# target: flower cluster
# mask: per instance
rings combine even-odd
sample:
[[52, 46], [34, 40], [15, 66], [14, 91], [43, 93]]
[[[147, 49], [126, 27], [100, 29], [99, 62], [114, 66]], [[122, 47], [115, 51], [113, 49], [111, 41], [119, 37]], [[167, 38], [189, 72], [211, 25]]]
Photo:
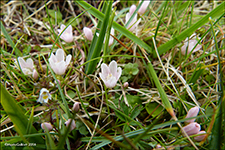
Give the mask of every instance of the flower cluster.
[[[191, 119], [184, 122], [188, 123], [189, 123], [189, 124], [183, 127], [183, 130], [188, 134], [186, 135], [190, 135], [188, 136], [198, 134], [200, 135], [193, 138], [197, 141], [202, 141], [206, 136], [205, 132], [206, 134], [206, 132], [202, 130], [203, 131], [200, 131], [201, 129], [200, 123], [199, 125], [197, 122], [193, 122], [195, 121], [195, 119]], [[199, 109], [197, 106], [192, 108], [191, 108], [188, 112], [186, 116], [186, 118], [196, 117], [198, 115]]]

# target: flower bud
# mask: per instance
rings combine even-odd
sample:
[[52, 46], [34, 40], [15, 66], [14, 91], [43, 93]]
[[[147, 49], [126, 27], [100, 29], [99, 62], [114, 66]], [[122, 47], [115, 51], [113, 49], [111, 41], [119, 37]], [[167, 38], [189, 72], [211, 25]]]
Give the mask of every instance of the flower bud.
[[80, 109], [79, 102], [75, 102], [72, 109], [73, 112], [77, 113], [79, 110]]
[[126, 82], [123, 84], [124, 88], [126, 88], [130, 85], [128, 84], [130, 83]]
[[84, 26], [83, 31], [86, 37], [89, 41], [92, 41], [93, 38], [93, 34], [90, 28], [85, 27]]
[[36, 80], [38, 78], [38, 74], [36, 70], [34, 68], [33, 71], [33, 78]]
[[130, 16], [133, 14], [136, 9], [136, 6], [134, 5], [132, 5], [129, 10]]
[[189, 136], [192, 135], [196, 134], [200, 131], [201, 127], [198, 123], [194, 122], [192, 123], [191, 123], [183, 127], [183, 129]]
[[[70, 126], [70, 131], [72, 131], [76, 126], [75, 121], [73, 119], [72, 122]], [[71, 121], [71, 119], [68, 119], [65, 123], [67, 127], [68, 127]]]
[[41, 124], [41, 128], [44, 130], [47, 129], [49, 131], [53, 129], [52, 125], [50, 124], [52, 123], [49, 123], [45, 122]]
[[[196, 105], [196, 107], [191, 108], [188, 112], [185, 118], [197, 117], [195, 116], [197, 116], [199, 112], [199, 109]], [[189, 123], [196, 121], [195, 120], [195, 119], [191, 119], [184, 122]]]
[[207, 133], [206, 132], [202, 130], [203, 131], [198, 132], [198, 134], [203, 134], [195, 137], [193, 138], [197, 141], [202, 141], [207, 135], [203, 133]]
[[[145, 0], [147, 1], [144, 1], [138, 11], [138, 12], [140, 15], [144, 14], [150, 2], [150, 0]], [[138, 2], [141, 3], [141, 0]]]

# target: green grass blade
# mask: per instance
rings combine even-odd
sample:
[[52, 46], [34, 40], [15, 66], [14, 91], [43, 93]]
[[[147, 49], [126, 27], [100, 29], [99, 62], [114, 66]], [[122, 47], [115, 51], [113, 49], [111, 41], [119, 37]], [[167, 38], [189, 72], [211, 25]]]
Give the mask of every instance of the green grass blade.
[[[1, 103], [4, 109], [9, 116], [14, 125], [17, 132], [23, 134], [22, 136], [25, 134], [26, 134], [28, 125], [28, 120], [26, 116], [24, 114], [21, 108], [20, 107], [13, 98], [7, 91], [3, 86], [1, 83]], [[38, 136], [34, 137], [30, 137], [29, 140], [30, 143], [37, 143], [37, 145], [42, 144], [44, 144], [44, 141], [41, 136]], [[32, 126], [30, 128], [30, 133], [37, 133], [36, 129]], [[20, 137], [22, 138], [24, 137]]]
[[[198, 28], [204, 25], [208, 22], [208, 18], [211, 17], [213, 19], [215, 19], [221, 16], [221, 14], [224, 15], [225, 10], [224, 8], [225, 2], [222, 2], [221, 4], [214, 9], [204, 17], [196, 23], [194, 24], [189, 28], [185, 30], [180, 34], [171, 40], [160, 46], [158, 48], [159, 55], [160, 55], [167, 52], [170, 49], [182, 41], [187, 37], [191, 36]], [[152, 56], [157, 57], [156, 53], [154, 51]]]
[[[109, 20], [110, 13], [111, 13], [112, 6], [112, 2], [111, 0], [108, 4], [108, 2], [104, 2], [106, 5], [106, 14], [103, 20], [103, 21], [100, 32], [99, 37], [98, 37], [96, 45], [95, 44], [93, 52], [91, 52], [91, 56], [87, 58], [89, 59], [88, 60], [101, 56], [100, 55], [103, 44], [103, 40], [104, 42], [105, 35]], [[93, 73], [97, 64], [98, 60], [91, 62], [87, 65], [85, 69], [86, 69], [86, 74], [90, 74]]]
[[13, 49], [15, 49], [15, 54], [18, 56], [22, 56], [22, 54], [18, 48], [16, 47], [15, 46], [14, 42], [12, 40], [6, 30], [2, 22], [2, 20], [0, 26], [1, 26], [1, 30], [3, 33], [5, 37]]
[[215, 46], [218, 59], [219, 67], [219, 81], [220, 83], [218, 88], [220, 93], [219, 98], [217, 105], [217, 108], [216, 117], [212, 131], [211, 139], [209, 149], [216, 149], [220, 150], [222, 148], [222, 144], [224, 144], [222, 140], [223, 139], [223, 135], [220, 133], [225, 133], [222, 130], [222, 118], [224, 114], [222, 114], [223, 108], [224, 106], [222, 104], [224, 100], [224, 90], [223, 77], [223, 73], [222, 68], [220, 55], [218, 46], [216, 36], [213, 25], [212, 20], [210, 17], [209, 19], [211, 26], [214, 39]]
[[[124, 27], [120, 25], [114, 21], [112, 27], [113, 25], [113, 28], [119, 32], [124, 35], [128, 38], [132, 40], [140, 46], [142, 47], [150, 53], [152, 52], [152, 48], [147, 44], [140, 39], [131, 32]], [[105, 15], [101, 12], [99, 11], [95, 8], [88, 4], [87, 2], [83, 1], [77, 1], [77, 3], [94, 16], [100, 20], [103, 21]]]
[[153, 67], [151, 63], [148, 63], [148, 68], [150, 75], [150, 77], [152, 77], [155, 84], [157, 88], [161, 98], [162, 102], [165, 107], [165, 108], [169, 113], [172, 117], [173, 116], [175, 115], [171, 105], [167, 96], [161, 85], [157, 76]]

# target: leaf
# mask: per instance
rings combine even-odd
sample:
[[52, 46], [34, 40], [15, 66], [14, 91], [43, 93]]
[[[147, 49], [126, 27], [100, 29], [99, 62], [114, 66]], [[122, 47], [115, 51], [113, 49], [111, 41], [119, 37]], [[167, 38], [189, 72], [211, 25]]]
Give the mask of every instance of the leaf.
[[89, 133], [86, 127], [82, 121], [78, 120], [76, 122], [76, 130], [77, 130], [83, 135], [87, 135]]
[[160, 113], [163, 109], [163, 107], [159, 104], [155, 102], [151, 103], [148, 103], [145, 108], [146, 108], [146, 111], [149, 112], [147, 113], [152, 115], [152, 117], [155, 117], [160, 114]]
[[141, 101], [140, 97], [139, 96], [127, 95], [126, 96], [128, 102], [131, 106], [135, 106], [136, 104], [140, 104], [140, 106], [142, 102]]
[[50, 16], [54, 19], [57, 18], [58, 21], [62, 20], [62, 15], [60, 11], [56, 11], [51, 9], [48, 9], [48, 12]]
[[[4, 109], [10, 118], [14, 125], [16, 130], [20, 135], [21, 136], [25, 135], [27, 131], [28, 123], [28, 119], [24, 114], [19, 103], [18, 105], [15, 100], [13, 98], [7, 91], [3, 86], [1, 83], [1, 103]], [[40, 145], [44, 144], [44, 141], [41, 136], [37, 136], [33, 137], [30, 137], [29, 140], [30, 143], [37, 143], [37, 146]], [[37, 133], [36, 129], [35, 129], [32, 124], [30, 127], [30, 133]], [[22, 139], [25, 137], [21, 137]]]
[[[67, 92], [68, 96], [73, 99], [76, 95], [76, 93], [74, 91], [70, 90], [68, 91]], [[68, 98], [68, 97], [67, 96], [67, 98]]]

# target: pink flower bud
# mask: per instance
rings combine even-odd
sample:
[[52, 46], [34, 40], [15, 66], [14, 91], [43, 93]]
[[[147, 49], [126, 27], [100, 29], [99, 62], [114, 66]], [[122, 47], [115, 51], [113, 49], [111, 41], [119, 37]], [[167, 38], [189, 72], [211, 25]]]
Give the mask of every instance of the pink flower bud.
[[[195, 116], [197, 116], [199, 112], [199, 109], [196, 105], [196, 107], [191, 108], [188, 112], [185, 118], [197, 117]], [[195, 119], [191, 119], [184, 122], [189, 123], [196, 121], [195, 120]]]
[[191, 135], [197, 134], [200, 130], [201, 128], [199, 124], [195, 122], [194, 122], [192, 123], [191, 123], [187, 125], [184, 127], [183, 126], [183, 130], [190, 136]]
[[79, 110], [80, 109], [79, 102], [75, 102], [73, 106], [72, 111], [76, 112], [76, 114]]
[[84, 26], [83, 31], [86, 37], [89, 41], [92, 41], [93, 38], [93, 34], [90, 28], [85, 27]]
[[33, 71], [33, 78], [36, 79], [38, 78], [38, 74], [36, 70], [34, 68]]
[[[76, 126], [75, 121], [73, 119], [72, 122], [70, 126], [70, 131], [72, 131]], [[68, 119], [65, 123], [67, 127], [68, 127], [71, 121], [71, 119]]]
[[50, 124], [52, 123], [49, 123], [45, 122], [41, 124], [41, 128], [45, 130], [46, 129], [49, 131], [53, 129], [52, 125]]
[[130, 83], [126, 82], [123, 84], [124, 88], [126, 88], [130, 85], [128, 84]]
[[[139, 10], [138, 9], [138, 13], [141, 15], [144, 14], [150, 2], [150, 0], [147, 0], [143, 2]], [[141, 3], [141, 0], [138, 2]]]
[[129, 10], [130, 17], [132, 15], [136, 9], [136, 6], [134, 5], [132, 5]]
[[199, 134], [203, 134], [195, 137], [193, 138], [197, 141], [201, 141], [208, 135], [203, 133], [207, 133], [205, 131], [201, 131], [197, 133]]

